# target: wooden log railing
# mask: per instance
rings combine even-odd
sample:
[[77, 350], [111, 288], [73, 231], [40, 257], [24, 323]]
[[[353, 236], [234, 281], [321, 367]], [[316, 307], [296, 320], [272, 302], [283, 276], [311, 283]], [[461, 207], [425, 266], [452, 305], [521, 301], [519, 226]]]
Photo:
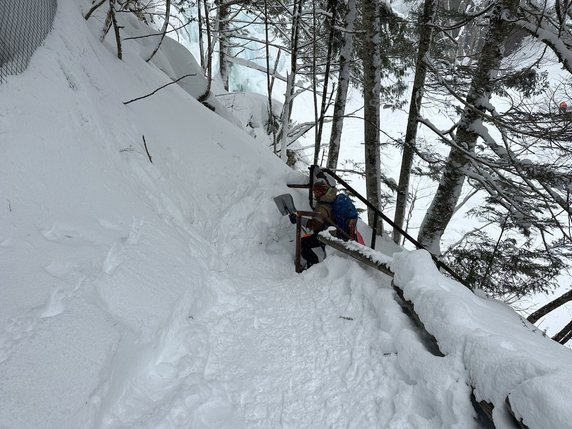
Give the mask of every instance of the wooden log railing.
[[[391, 285], [396, 293], [396, 300], [403, 310], [415, 324], [419, 329], [420, 338], [427, 350], [435, 356], [444, 357], [445, 355], [440, 349], [437, 338], [428, 331], [415, 309], [414, 303], [406, 298], [403, 290], [393, 282], [394, 273], [390, 270], [389, 259], [384, 259], [382, 255], [365, 246], [353, 241], [345, 241], [331, 235], [330, 231], [322, 231], [317, 237], [319, 241], [347, 255], [368, 266], [376, 269], [392, 278]], [[483, 429], [494, 429], [493, 411], [494, 407], [492, 403], [483, 400], [477, 401], [474, 394], [475, 387], [471, 386], [472, 390], [471, 395], [471, 400], [477, 414], [477, 419]], [[521, 429], [529, 429], [523, 422], [516, 417], [510, 403], [508, 395], [503, 406], [511, 418], [512, 417], [514, 426]]]

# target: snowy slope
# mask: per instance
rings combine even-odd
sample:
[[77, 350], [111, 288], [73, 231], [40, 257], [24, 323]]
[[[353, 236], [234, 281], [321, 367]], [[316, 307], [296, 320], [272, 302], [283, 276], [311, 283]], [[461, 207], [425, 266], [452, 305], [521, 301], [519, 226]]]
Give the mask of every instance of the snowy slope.
[[[149, 49], [126, 43], [124, 61], [116, 59], [112, 45], [96, 38], [98, 21], [86, 23], [75, 0], [60, 0], [54, 28], [24, 74], [10, 77], [0, 88], [0, 295], [0, 429], [45, 428], [371, 428], [479, 428], [470, 399], [472, 376], [487, 369], [488, 360], [482, 357], [470, 368], [456, 347], [465, 343], [465, 337], [456, 338], [435, 319], [434, 334], [440, 334], [450, 354], [438, 358], [427, 351], [416, 330], [397, 304], [388, 278], [331, 250], [324, 262], [298, 276], [293, 269], [293, 226], [277, 212], [271, 197], [289, 191], [285, 183], [302, 179], [238, 126], [198, 104], [191, 89], [172, 84], [150, 97], [125, 105], [125, 101], [147, 94], [171, 81], [156, 65], [145, 63], [140, 56]], [[423, 262], [420, 275], [406, 258], [424, 258], [415, 252], [396, 259], [394, 268], [412, 300], [423, 290], [423, 272], [432, 280], [441, 276]], [[486, 314], [495, 314], [496, 303], [462, 293], [458, 299], [477, 300]], [[500, 402], [507, 391], [506, 382], [491, 394]], [[298, 207], [304, 207], [305, 195], [293, 191]], [[561, 406], [551, 421], [568, 418]], [[526, 412], [536, 397], [519, 402]], [[467, 337], [482, 327], [473, 323], [466, 331]], [[514, 375], [522, 380], [522, 368]], [[497, 338], [489, 332], [483, 338]]]
[[[0, 351], [2, 385], [0, 422], [7, 427], [83, 427], [87, 418], [95, 421], [121, 389], [121, 383], [157, 357], [153, 351], [172, 315], [173, 308], [187, 296], [195, 307], [215, 293], [208, 288], [209, 270], [225, 267], [225, 254], [236, 251], [225, 244], [248, 234], [241, 246], [265, 238], [270, 226], [261, 219], [274, 213], [270, 196], [283, 188], [287, 170], [274, 157], [254, 144], [245, 133], [216, 117], [175, 85], [147, 100], [125, 107], [121, 102], [149, 92], [169, 81], [165, 75], [128, 52], [126, 62], [117, 61], [88, 30], [74, 2], [61, 1], [54, 29], [24, 75], [10, 78], [8, 84], [0, 88], [3, 156], [1, 171], [2, 191], [2, 294], [0, 314], [3, 332]], [[141, 143], [144, 134], [154, 163], [149, 162]], [[260, 210], [260, 222], [251, 217], [251, 206]]]

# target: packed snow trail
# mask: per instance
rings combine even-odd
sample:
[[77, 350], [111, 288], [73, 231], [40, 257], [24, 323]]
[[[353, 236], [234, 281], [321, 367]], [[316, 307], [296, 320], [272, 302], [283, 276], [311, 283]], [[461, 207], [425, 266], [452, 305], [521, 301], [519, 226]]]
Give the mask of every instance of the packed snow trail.
[[305, 283], [292, 279], [253, 283], [253, 279], [246, 278], [233, 282], [232, 301], [235, 305], [226, 305], [222, 315], [216, 312], [204, 321], [212, 328], [213, 338], [217, 338], [206, 369], [207, 379], [224, 385], [233, 403], [240, 404], [247, 427], [329, 427], [338, 424], [348, 427], [370, 427], [380, 422], [376, 393], [378, 384], [389, 382], [382, 366], [370, 362], [381, 362], [384, 358], [391, 359], [394, 352], [385, 352], [376, 328], [378, 318], [373, 307], [363, 300], [355, 284], [330, 283], [325, 266], [306, 274]]
[[[122, 394], [101, 410], [97, 423], [106, 428], [219, 428], [426, 428], [475, 427], [467, 386], [455, 376], [454, 360], [432, 356], [423, 346], [410, 322], [395, 301], [388, 277], [372, 269], [367, 269], [332, 250], [325, 261], [300, 275], [294, 273], [290, 255], [292, 229], [288, 224], [264, 243], [244, 248], [236, 247], [237, 236], [219, 235], [221, 249], [213, 249], [219, 256], [205, 280], [205, 294], [200, 298], [188, 296], [178, 303], [159, 341], [149, 346], [154, 356], [123, 381]], [[455, 398], [466, 396], [466, 402], [459, 404]]]

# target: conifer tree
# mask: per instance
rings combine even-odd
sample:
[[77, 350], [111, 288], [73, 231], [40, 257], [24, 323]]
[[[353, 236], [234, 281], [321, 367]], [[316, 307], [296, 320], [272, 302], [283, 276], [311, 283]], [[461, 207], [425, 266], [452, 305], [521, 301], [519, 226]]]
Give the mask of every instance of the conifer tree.
[[[431, 48], [436, 9], [436, 0], [425, 0], [423, 10], [419, 22], [419, 46], [418, 50], [408, 116], [407, 125], [403, 148], [402, 161], [397, 192], [394, 221], [398, 228], [402, 228], [404, 223], [409, 191], [409, 184], [417, 137], [418, 121], [420, 114], [427, 70], [427, 64], [429, 53]], [[401, 234], [396, 227], [393, 231], [393, 239], [396, 243], [400, 243], [401, 238]]]
[[[362, 0], [363, 24], [365, 33], [362, 50], [362, 61], [364, 73], [363, 87], [364, 109], [364, 132], [366, 197], [371, 204], [378, 208], [380, 207], [380, 175], [380, 134], [379, 130], [380, 120], [380, 98], [381, 60], [380, 56], [381, 26], [380, 8], [377, 0]], [[368, 208], [368, 224], [373, 228], [379, 230], [377, 223], [377, 217], [372, 210]]]
[[489, 27], [466, 99], [466, 103], [455, 134], [452, 138], [454, 145], [451, 149], [442, 174], [438, 188], [431, 204], [422, 222], [417, 240], [435, 255], [440, 255], [440, 240], [453, 214], [459, 200], [470, 162], [470, 155], [474, 153], [481, 126], [481, 115], [489, 110], [490, 102], [495, 82], [494, 77], [499, 71], [503, 57], [504, 45], [510, 32], [510, 25], [502, 19], [502, 15], [508, 12], [515, 13], [518, 6], [518, 0], [497, 0], [491, 14]]

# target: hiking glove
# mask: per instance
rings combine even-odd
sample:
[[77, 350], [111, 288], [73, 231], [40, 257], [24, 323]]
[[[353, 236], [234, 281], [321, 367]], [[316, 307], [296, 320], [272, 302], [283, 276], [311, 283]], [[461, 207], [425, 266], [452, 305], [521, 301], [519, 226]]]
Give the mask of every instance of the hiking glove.
[[290, 215], [289, 213], [289, 218], [291, 223], [294, 224], [296, 223], [296, 214], [292, 213]]

